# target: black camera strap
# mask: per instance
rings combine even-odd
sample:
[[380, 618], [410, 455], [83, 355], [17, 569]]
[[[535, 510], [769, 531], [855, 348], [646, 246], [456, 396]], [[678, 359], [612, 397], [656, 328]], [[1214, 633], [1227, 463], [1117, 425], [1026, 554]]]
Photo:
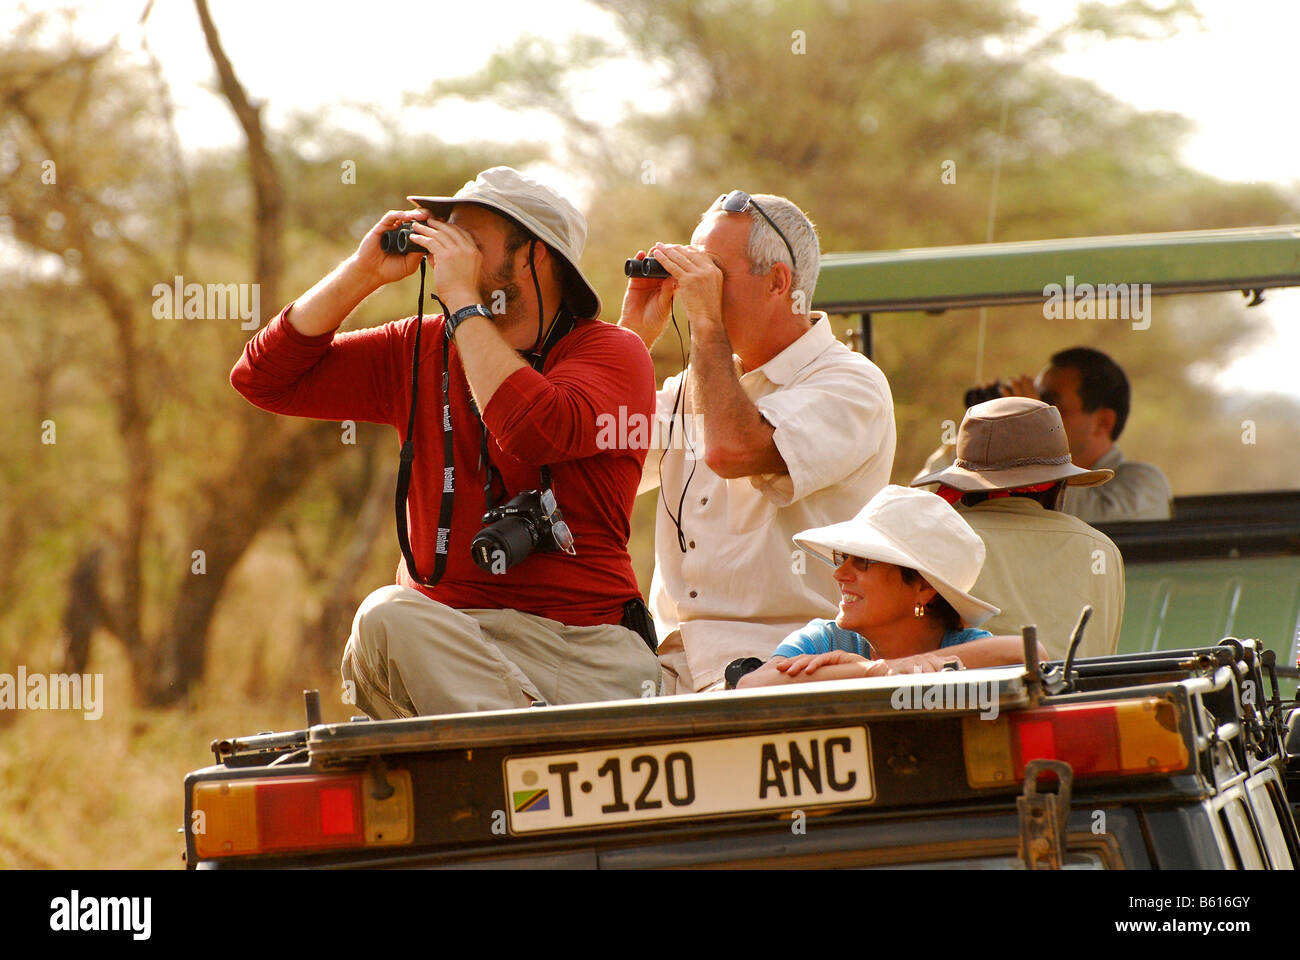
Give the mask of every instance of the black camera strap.
[[[414, 441], [418, 391], [426, 265], [425, 257], [420, 259], [420, 285], [412, 366], [411, 393], [407, 432], [401, 449], [395, 497], [396, 509], [396, 524], [399, 543], [408, 573], [415, 582], [428, 587], [435, 586], [444, 574], [447, 560], [454, 494], [454, 451], [449, 388], [449, 338], [444, 335], [442, 380], [444, 453], [444, 484], [439, 516], [434, 570], [431, 579], [423, 579], [418, 572], [409, 540], [407, 504], [415, 448]], [[444, 316], [449, 316], [446, 306], [439, 300]]]
[[[401, 448], [395, 495], [396, 524], [399, 543], [408, 573], [415, 582], [426, 587], [435, 587], [445, 573], [450, 541], [455, 485], [454, 443], [450, 397], [450, 338], [444, 326], [442, 356], [442, 422], [444, 442], [443, 488], [439, 513], [434, 570], [429, 580], [422, 578], [417, 569], [410, 543], [407, 513], [408, 496], [415, 451], [415, 434], [423, 308], [427, 261], [421, 257], [419, 301], [412, 365], [411, 392], [407, 432]], [[528, 356], [528, 364], [540, 374], [546, 358], [556, 343], [575, 327], [575, 318], [562, 304], [544, 341], [536, 344]], [[495, 486], [501, 475], [490, 459], [487, 430], [471, 394], [469, 402], [481, 429], [480, 468], [486, 468], [485, 500], [488, 510], [496, 504]], [[553, 485], [549, 465], [541, 467], [541, 489], [548, 489]], [[430, 294], [442, 308], [444, 318], [450, 316], [450, 311], [436, 294]]]
[[[659, 493], [666, 513], [676, 530], [680, 550], [684, 555], [688, 549], [687, 541], [682, 522], [687, 491], [694, 476], [697, 460], [696, 451], [686, 424], [686, 414], [681, 402], [690, 372], [689, 363], [681, 331], [675, 316], [675, 307], [670, 307], [672, 322], [677, 333], [682, 357], [682, 372], [676, 392], [668, 426], [665, 448], [658, 463]], [[691, 468], [682, 488], [676, 515], [674, 515], [664, 492], [663, 475], [663, 460], [672, 448], [673, 430], [678, 418], [679, 408], [682, 415], [682, 439], [684, 452], [689, 445], [691, 456]]]

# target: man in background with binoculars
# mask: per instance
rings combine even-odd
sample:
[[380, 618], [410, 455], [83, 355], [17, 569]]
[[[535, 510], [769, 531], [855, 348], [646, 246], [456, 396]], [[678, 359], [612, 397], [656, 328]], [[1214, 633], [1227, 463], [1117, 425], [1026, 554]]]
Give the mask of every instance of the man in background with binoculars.
[[[410, 197], [422, 210], [390, 211], [368, 232], [356, 252], [253, 337], [231, 374], [232, 385], [252, 403], [271, 412], [331, 420], [356, 420], [393, 425], [403, 442], [396, 511], [403, 555], [395, 583], [371, 593], [359, 608], [342, 660], [345, 687], [368, 714], [379, 719], [655, 695], [660, 681], [653, 637], [627, 550], [632, 506], [647, 451], [598, 442], [600, 417], [654, 416], [653, 362], [636, 335], [597, 320], [601, 301], [577, 265], [586, 240], [586, 218], [557, 193], [506, 166], [486, 170], [451, 197]], [[341, 333], [336, 328], [376, 289], [420, 271], [423, 301], [425, 255], [444, 314]]]
[[[1055, 508], [1090, 524], [1171, 519], [1172, 494], [1169, 482], [1157, 465], [1126, 460], [1116, 442], [1128, 421], [1132, 393], [1126, 373], [1111, 357], [1094, 348], [1080, 346], [1056, 352], [1035, 379], [1022, 375], [978, 386], [965, 392], [964, 404], [968, 408], [998, 397], [1020, 396], [1045, 402], [1059, 408], [1073, 464], [1088, 469], [1111, 470], [1115, 476], [1105, 485], [1070, 487]], [[953, 464], [954, 447], [947, 442], [931, 454], [918, 477], [933, 474]]]

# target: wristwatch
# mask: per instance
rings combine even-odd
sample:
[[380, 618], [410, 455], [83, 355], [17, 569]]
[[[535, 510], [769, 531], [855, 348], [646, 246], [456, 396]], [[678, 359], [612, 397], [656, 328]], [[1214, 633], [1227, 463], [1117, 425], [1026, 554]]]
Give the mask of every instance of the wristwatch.
[[472, 304], [456, 311], [446, 319], [446, 331], [449, 339], [453, 337], [458, 326], [471, 316], [480, 315], [491, 321], [492, 316], [485, 306], [481, 304]]

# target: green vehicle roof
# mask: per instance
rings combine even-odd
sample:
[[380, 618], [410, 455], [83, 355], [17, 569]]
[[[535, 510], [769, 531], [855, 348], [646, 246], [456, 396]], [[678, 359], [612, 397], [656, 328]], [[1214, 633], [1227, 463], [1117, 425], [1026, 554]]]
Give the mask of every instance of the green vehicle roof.
[[832, 313], [928, 310], [1043, 302], [1048, 284], [1064, 285], [1070, 275], [1076, 284], [1150, 283], [1152, 295], [1212, 291], [1253, 290], [1300, 285], [1300, 225], [1000, 243], [870, 252], [823, 254], [814, 307]]

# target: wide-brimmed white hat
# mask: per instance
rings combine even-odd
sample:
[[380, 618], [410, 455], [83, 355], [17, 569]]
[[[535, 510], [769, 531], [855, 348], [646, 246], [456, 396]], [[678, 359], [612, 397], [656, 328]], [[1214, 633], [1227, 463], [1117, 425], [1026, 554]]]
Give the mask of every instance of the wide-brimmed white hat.
[[556, 191], [508, 166], [497, 166], [481, 172], [476, 179], [468, 182], [453, 196], [408, 196], [408, 200], [429, 210], [438, 220], [447, 220], [456, 203], [472, 203], [484, 206], [515, 221], [562, 257], [572, 269], [572, 279], [564, 294], [565, 301], [575, 316], [582, 319], [595, 319], [602, 309], [600, 299], [594, 287], [582, 272], [579, 263], [585, 246], [587, 227], [584, 215]]
[[987, 550], [981, 538], [946, 500], [929, 492], [890, 484], [883, 489], [851, 520], [799, 532], [793, 539], [797, 546], [831, 565], [834, 551], [914, 569], [948, 601], [965, 623], [975, 627], [1001, 612], [998, 608], [969, 594], [981, 570]]

